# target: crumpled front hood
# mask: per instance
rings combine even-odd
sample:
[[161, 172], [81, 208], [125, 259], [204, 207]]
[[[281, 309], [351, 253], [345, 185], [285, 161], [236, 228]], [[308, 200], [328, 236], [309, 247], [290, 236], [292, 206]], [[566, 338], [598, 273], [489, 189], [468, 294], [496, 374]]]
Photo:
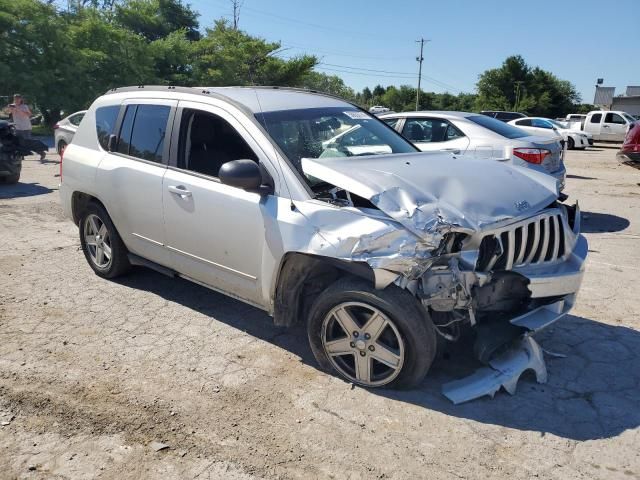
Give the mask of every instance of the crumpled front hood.
[[302, 159], [302, 169], [307, 174], [369, 200], [382, 211], [434, 246], [438, 245], [442, 235], [450, 230], [465, 231], [477, 231], [488, 225], [512, 218], [532, 214], [547, 206], [557, 198], [556, 180], [548, 175], [526, 168], [511, 166], [494, 161], [456, 158], [449, 154], [437, 153], [423, 153], [313, 159]]

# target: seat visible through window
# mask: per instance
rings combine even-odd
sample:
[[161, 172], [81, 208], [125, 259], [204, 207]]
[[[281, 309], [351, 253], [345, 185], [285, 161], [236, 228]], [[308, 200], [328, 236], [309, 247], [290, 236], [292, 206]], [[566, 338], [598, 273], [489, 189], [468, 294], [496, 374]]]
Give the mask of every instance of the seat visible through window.
[[216, 115], [205, 112], [185, 109], [182, 116], [179, 152], [180, 150], [179, 167], [217, 178], [221, 165], [232, 160], [247, 159], [258, 161], [257, 156], [240, 135], [229, 123]]

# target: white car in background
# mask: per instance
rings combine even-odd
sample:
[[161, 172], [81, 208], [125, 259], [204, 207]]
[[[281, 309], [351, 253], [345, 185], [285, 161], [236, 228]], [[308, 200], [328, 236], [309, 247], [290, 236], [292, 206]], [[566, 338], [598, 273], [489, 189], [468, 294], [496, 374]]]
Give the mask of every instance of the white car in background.
[[68, 144], [70, 144], [76, 131], [86, 112], [86, 110], [76, 112], [64, 118], [54, 125], [54, 131], [55, 147], [58, 154], [61, 155]]
[[497, 119], [481, 114], [465, 112], [439, 111], [423, 111], [381, 115], [379, 118], [400, 133], [422, 151], [450, 151], [454, 156], [501, 161], [515, 165], [534, 169], [555, 176], [560, 191], [564, 188], [566, 172], [563, 160], [564, 149], [558, 139], [533, 135]]
[[568, 149], [584, 149], [590, 145], [593, 145], [593, 135], [574, 128], [570, 128], [565, 124], [551, 119], [539, 117], [528, 117], [525, 118], [513, 120], [508, 123], [535, 135], [553, 137], [561, 136], [566, 143]]
[[391, 109], [387, 107], [381, 106], [372, 106], [369, 110], [369, 112], [373, 114], [378, 115], [391, 112]]

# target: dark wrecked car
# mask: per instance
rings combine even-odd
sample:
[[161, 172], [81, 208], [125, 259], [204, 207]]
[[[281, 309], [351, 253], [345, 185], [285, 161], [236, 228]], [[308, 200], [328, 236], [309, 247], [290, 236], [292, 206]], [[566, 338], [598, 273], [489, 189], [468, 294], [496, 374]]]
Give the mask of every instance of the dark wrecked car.
[[95, 273], [109, 279], [127, 271], [132, 264], [144, 265], [172, 276], [181, 276], [260, 307], [272, 315], [277, 326], [306, 322], [310, 345], [320, 365], [351, 382], [368, 387], [414, 387], [422, 381], [434, 360], [438, 339], [455, 343], [466, 330], [477, 335], [475, 353], [488, 366], [470, 377], [445, 386], [444, 394], [457, 403], [505, 388], [512, 393], [521, 372], [532, 368], [541, 382], [547, 378], [541, 350], [530, 335], [559, 319], [572, 308], [582, 280], [587, 241], [580, 234], [580, 209], [560, 202], [555, 179], [539, 171], [478, 160], [465, 160], [446, 153], [422, 153], [378, 119], [345, 101], [315, 93], [273, 88], [213, 88], [139, 87], [116, 89], [94, 101], [65, 154], [60, 192], [64, 210], [79, 226], [82, 248]]
[[0, 180], [10, 184], [17, 183], [20, 177], [23, 157], [36, 152], [42, 152], [47, 150], [46, 145], [38, 140], [30, 139], [24, 139], [17, 136], [13, 127], [9, 122], [0, 119]]

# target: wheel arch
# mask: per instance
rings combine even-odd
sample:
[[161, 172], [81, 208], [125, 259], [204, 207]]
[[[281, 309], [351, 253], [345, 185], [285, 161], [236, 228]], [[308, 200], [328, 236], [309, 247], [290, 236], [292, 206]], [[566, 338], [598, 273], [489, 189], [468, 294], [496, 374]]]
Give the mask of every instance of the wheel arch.
[[292, 326], [306, 317], [315, 298], [330, 285], [339, 279], [348, 276], [361, 278], [375, 284], [374, 273], [371, 267], [365, 262], [354, 262], [323, 256], [298, 252], [289, 252], [283, 256], [275, 283], [274, 302], [274, 323], [279, 326]]
[[72, 218], [75, 224], [78, 225], [80, 221], [82, 214], [86, 208], [90, 203], [94, 203], [98, 204], [104, 208], [108, 214], [108, 210], [102, 201], [93, 195], [78, 191], [74, 191], [72, 195], [71, 202], [71, 206]]

